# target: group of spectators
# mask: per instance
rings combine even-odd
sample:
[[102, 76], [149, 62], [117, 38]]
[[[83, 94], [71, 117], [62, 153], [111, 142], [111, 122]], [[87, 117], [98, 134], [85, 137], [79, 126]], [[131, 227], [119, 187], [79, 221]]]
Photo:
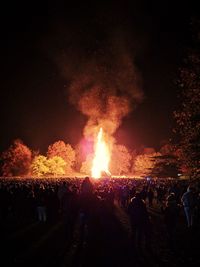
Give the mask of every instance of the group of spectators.
[[168, 235], [169, 244], [173, 249], [176, 228], [182, 213], [185, 217], [185, 224], [188, 229], [198, 226], [200, 219], [200, 182], [195, 180], [192, 184], [188, 181], [161, 180], [163, 179], [153, 180], [121, 178], [110, 178], [93, 180], [88, 177], [82, 179], [78, 178], [54, 179], [17, 179], [0, 179], [0, 218], [1, 222], [8, 220], [24, 221], [25, 220], [37, 220], [42, 224], [62, 219], [65, 225], [66, 235], [69, 240], [73, 239], [74, 226], [78, 220], [81, 231], [81, 237], [83, 241], [92, 221], [101, 219], [105, 213], [112, 213], [116, 205], [123, 210], [129, 216], [132, 233], [132, 239], [134, 246], [139, 246], [142, 244], [148, 249], [150, 249], [153, 229], [152, 222], [149, 211], [155, 208], [159, 211], [165, 224]]

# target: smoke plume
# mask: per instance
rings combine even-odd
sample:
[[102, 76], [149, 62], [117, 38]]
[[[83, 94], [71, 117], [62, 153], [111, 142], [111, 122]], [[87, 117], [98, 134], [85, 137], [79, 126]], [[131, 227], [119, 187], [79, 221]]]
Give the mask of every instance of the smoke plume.
[[107, 58], [97, 60], [86, 62], [81, 66], [79, 71], [74, 76], [69, 87], [69, 99], [82, 113], [88, 117], [88, 121], [84, 129], [84, 135], [88, 138], [92, 137], [101, 126], [109, 135], [113, 135], [121, 123], [123, 118], [131, 112], [135, 105], [142, 100], [141, 79], [139, 74], [134, 65], [134, 62], [130, 55], [125, 51], [121, 51], [121, 53], [111, 54], [106, 54]]
[[88, 9], [85, 17], [81, 12], [78, 24], [75, 19], [66, 27], [57, 27], [57, 36], [54, 40], [62, 40], [62, 43], [57, 44], [59, 51], [64, 51], [58, 55], [56, 59], [63, 75], [67, 81], [67, 86], [69, 101], [83, 114], [88, 118], [87, 122], [83, 131], [86, 138], [93, 138], [101, 126], [107, 134], [112, 136], [121, 124], [124, 117], [128, 115], [133, 109], [143, 98], [143, 93], [141, 87], [141, 78], [135, 64], [135, 58], [136, 52], [134, 49], [133, 30], [128, 28], [129, 23], [126, 14], [122, 16], [121, 5], [116, 11], [120, 18], [113, 18], [113, 8], [107, 11], [103, 10], [97, 11], [88, 18]]

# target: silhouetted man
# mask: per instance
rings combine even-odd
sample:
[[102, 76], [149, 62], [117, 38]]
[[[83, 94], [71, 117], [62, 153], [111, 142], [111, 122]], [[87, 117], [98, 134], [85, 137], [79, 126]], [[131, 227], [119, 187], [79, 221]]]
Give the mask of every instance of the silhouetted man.
[[132, 199], [129, 205], [128, 210], [130, 218], [132, 230], [132, 234], [133, 242], [136, 247], [141, 247], [144, 240], [144, 243], [146, 248], [150, 247], [150, 222], [149, 217], [144, 200], [142, 198], [140, 193], [136, 193], [135, 197], [133, 198]]

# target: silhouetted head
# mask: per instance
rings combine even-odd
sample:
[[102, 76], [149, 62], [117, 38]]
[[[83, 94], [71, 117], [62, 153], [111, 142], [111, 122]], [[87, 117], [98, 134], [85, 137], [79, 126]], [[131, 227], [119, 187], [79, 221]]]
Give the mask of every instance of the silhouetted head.
[[141, 193], [140, 192], [136, 192], [135, 197], [135, 198], [140, 199], [141, 199]]
[[86, 182], [90, 182], [90, 180], [88, 176], [86, 176], [84, 180]]

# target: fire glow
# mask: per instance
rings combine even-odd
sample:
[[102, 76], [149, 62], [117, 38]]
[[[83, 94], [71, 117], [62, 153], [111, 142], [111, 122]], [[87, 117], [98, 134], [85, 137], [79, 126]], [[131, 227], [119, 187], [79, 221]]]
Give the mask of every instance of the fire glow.
[[103, 137], [103, 130], [101, 127], [98, 133], [97, 140], [97, 141], [95, 145], [95, 150], [92, 168], [92, 177], [96, 179], [97, 179], [101, 178], [102, 172], [106, 172], [105, 173], [110, 175], [109, 168], [110, 156], [110, 152], [108, 147]]

